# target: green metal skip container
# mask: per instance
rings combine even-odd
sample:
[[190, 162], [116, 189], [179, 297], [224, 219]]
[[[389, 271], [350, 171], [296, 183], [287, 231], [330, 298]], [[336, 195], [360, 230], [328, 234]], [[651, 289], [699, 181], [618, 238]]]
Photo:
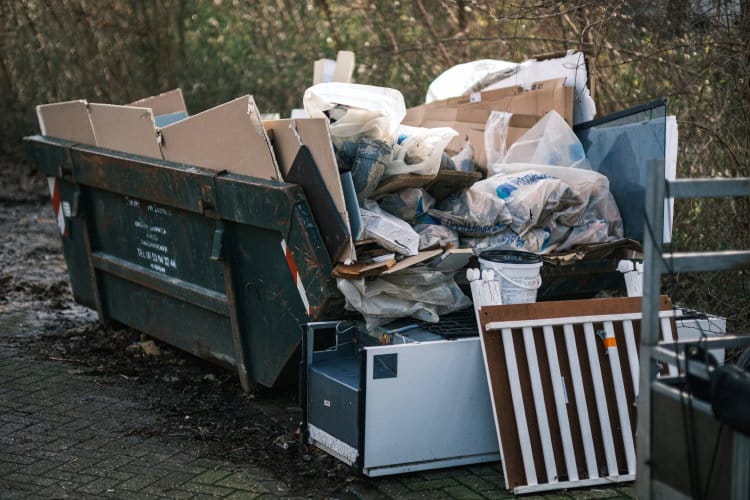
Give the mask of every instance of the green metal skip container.
[[45, 136], [27, 137], [30, 162], [47, 176], [75, 301], [96, 310], [101, 321], [117, 321], [205, 359], [236, 368], [245, 391], [254, 382], [268, 387], [296, 380], [301, 324], [341, 316], [344, 302], [331, 275], [332, 263], [301, 187], [297, 185], [205, 169], [82, 145]]

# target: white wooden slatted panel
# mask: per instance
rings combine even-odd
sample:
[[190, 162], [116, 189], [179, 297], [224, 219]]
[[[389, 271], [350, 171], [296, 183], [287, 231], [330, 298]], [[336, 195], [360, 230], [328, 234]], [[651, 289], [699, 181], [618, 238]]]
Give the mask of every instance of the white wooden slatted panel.
[[595, 451], [595, 447], [588, 412], [586, 392], [584, 388], [579, 358], [575, 340], [575, 335], [573, 326], [569, 324], [565, 324], [563, 328], [571, 373], [581, 434], [589, 479], [598, 477], [598, 463]]
[[555, 403], [555, 408], [559, 424], [568, 480], [573, 481], [578, 481], [579, 479], [574, 450], [574, 446], [569, 422], [567, 406], [567, 401], [563, 378], [561, 372], [553, 330], [552, 326], [545, 326], [543, 329], [545, 345], [547, 351]]
[[607, 353], [614, 386], [621, 432], [626, 458], [628, 473], [634, 474], [636, 465], [635, 460], [635, 449], [628, 407], [627, 399], [620, 361], [615, 339], [615, 330], [612, 322], [604, 322], [603, 326], [606, 333], [606, 339], [610, 339], [610, 343], [607, 346]]
[[511, 329], [502, 329], [502, 336], [512, 398], [514, 414], [515, 415], [519, 438], [519, 443], [521, 448], [523, 465], [528, 485], [536, 485], [538, 482], [526, 417], [518, 368], [515, 353], [512, 331]]
[[534, 341], [533, 330], [530, 328], [523, 328], [522, 332], [527, 361], [528, 365], [535, 410], [540, 436], [543, 456], [548, 483], [557, 482], [557, 473], [553, 448], [546, 406], [544, 398], [543, 389], [537, 353]]
[[608, 472], [610, 476], [614, 476], [618, 475], [618, 471], [615, 448], [609, 416], [601, 369], [597, 352], [596, 343], [596, 335], [592, 323], [584, 323], [584, 335], [594, 389], [594, 393], [599, 420], [602, 440], [606, 459]]

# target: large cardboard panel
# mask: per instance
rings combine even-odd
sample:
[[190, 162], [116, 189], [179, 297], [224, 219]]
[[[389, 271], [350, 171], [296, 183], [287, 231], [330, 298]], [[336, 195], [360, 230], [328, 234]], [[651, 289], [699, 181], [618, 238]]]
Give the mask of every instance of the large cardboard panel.
[[151, 108], [154, 116], [164, 115], [169, 114], [182, 112], [187, 113], [187, 109], [181, 89], [177, 88], [157, 95], [140, 99], [129, 104], [131, 106]]
[[285, 175], [286, 181], [301, 185], [316, 220], [323, 239], [332, 261], [336, 260], [339, 255], [352, 243], [349, 228], [335, 205], [319, 169], [317, 167], [307, 146], [301, 145], [292, 166]]
[[94, 131], [97, 146], [127, 153], [162, 159], [161, 152], [157, 141], [158, 135], [151, 109], [138, 107], [91, 103], [89, 107], [90, 116]]
[[219, 171], [223, 170], [264, 179], [281, 180], [282, 178], [252, 95], [247, 95], [161, 128], [162, 140], [161, 150], [166, 160], [193, 165]]
[[42, 135], [63, 139], [86, 145], [96, 145], [96, 141], [93, 128], [85, 100], [78, 100], [36, 106], [36, 111], [40, 129]]
[[[263, 124], [273, 138], [274, 149], [282, 174], [286, 177], [291, 168], [301, 146], [305, 145], [309, 149], [317, 169], [321, 176], [337, 210], [343, 220], [350, 235], [351, 230], [347, 208], [341, 181], [330, 136], [327, 120], [322, 118], [305, 118], [303, 119], [290, 119], [266, 121]], [[340, 261], [356, 260], [354, 246], [350, 238], [349, 243], [334, 260]], [[318, 221], [320, 227], [327, 221]]]

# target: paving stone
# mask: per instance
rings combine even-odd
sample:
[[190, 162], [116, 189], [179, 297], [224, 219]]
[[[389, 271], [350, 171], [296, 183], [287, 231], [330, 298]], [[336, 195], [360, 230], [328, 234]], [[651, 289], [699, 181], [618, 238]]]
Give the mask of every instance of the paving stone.
[[118, 489], [121, 489], [131, 491], [138, 491], [153, 483], [158, 480], [158, 476], [137, 475], [125, 481], [124, 481], [119, 484]]
[[4, 479], [8, 481], [12, 481], [42, 487], [50, 486], [56, 482], [56, 480], [35, 475], [23, 474], [18, 472], [14, 472], [7, 475]]
[[109, 489], [113, 489], [124, 481], [118, 479], [102, 477], [99, 477], [94, 480], [78, 487], [77, 491], [84, 493], [95, 495], [102, 493]]
[[231, 494], [226, 498], [234, 500], [252, 500], [256, 499], [260, 497], [260, 495], [255, 494], [248, 492], [236, 492]]
[[404, 480], [404, 484], [411, 490], [415, 491], [428, 490], [437, 490], [448, 487], [460, 485], [452, 478], [447, 478], [445, 479], [428, 480], [420, 479], [412, 479]]
[[463, 474], [465, 475], [456, 476], [455, 479], [463, 485], [471, 489], [471, 490], [481, 492], [495, 489], [496, 485], [489, 481], [481, 477], [471, 474]]
[[504, 489], [499, 489], [487, 491], [483, 491], [482, 494], [485, 498], [492, 500], [511, 499], [518, 498], [506, 489], [502, 488]]
[[213, 484], [225, 478], [231, 474], [231, 471], [215, 470], [210, 470], [204, 472], [193, 479], [194, 482], [205, 484]]
[[242, 472], [236, 472], [216, 482], [215, 485], [239, 490], [248, 491], [252, 493], [264, 493], [268, 491], [268, 489], [254, 478], [249, 475]]
[[224, 497], [236, 491], [230, 488], [213, 485], [209, 485], [190, 482], [192, 483], [186, 483], [180, 486], [180, 489], [197, 494], [201, 493], [205, 495]]
[[450, 496], [450, 497], [462, 500], [467, 500], [482, 499], [483, 497], [465, 486], [461, 485], [462, 486], [454, 486], [442, 489], [442, 490]]

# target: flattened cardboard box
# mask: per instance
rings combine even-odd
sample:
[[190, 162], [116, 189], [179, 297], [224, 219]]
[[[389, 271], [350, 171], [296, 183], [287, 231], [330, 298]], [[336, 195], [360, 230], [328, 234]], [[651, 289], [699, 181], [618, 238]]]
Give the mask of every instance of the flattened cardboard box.
[[[333, 256], [334, 261], [343, 262], [357, 260], [351, 236], [351, 229], [342, 186], [330, 136], [327, 120], [320, 118], [306, 118], [300, 119], [268, 120], [263, 123], [266, 129], [273, 138], [274, 150], [282, 173], [285, 178], [290, 171], [302, 145], [309, 149], [316, 167], [322, 178], [333, 202], [345, 226], [348, 237], [347, 243], [341, 250], [338, 256]], [[329, 221], [317, 220], [321, 233], [328, 231], [326, 225]]]
[[169, 125], [161, 129], [162, 142], [161, 150], [165, 160], [197, 166], [214, 170], [227, 170], [231, 172], [265, 179], [283, 180], [280, 172], [267, 135], [252, 96], [246, 95]]
[[77, 143], [96, 146], [96, 139], [87, 107], [88, 103], [84, 100], [76, 100], [64, 102], [40, 105], [36, 106], [36, 111], [40, 129], [42, 135], [59, 138]]

